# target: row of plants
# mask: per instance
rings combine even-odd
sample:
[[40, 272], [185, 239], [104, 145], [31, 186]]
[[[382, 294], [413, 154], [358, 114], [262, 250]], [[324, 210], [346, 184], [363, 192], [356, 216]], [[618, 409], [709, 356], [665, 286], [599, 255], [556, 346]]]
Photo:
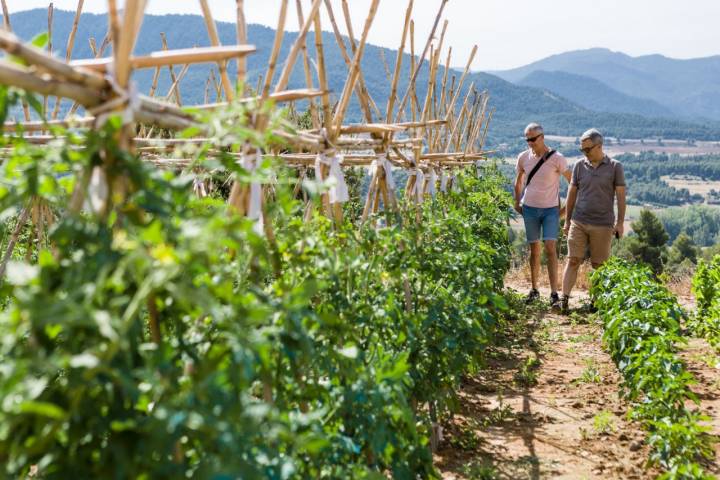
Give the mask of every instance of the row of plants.
[[692, 281], [692, 291], [697, 303], [697, 311], [689, 323], [689, 327], [697, 337], [706, 339], [716, 350], [720, 351], [720, 256], [715, 256], [710, 262], [700, 261]]
[[687, 341], [682, 337], [681, 324], [685, 315], [674, 296], [657, 281], [649, 268], [630, 264], [620, 259], [614, 259], [592, 274], [591, 296], [604, 320], [604, 340], [613, 359], [623, 376], [622, 394], [635, 405], [630, 415], [648, 430], [647, 442], [651, 448], [650, 462], [664, 469], [663, 479], [708, 479], [713, 477], [705, 473], [699, 462], [714, 458], [713, 440], [703, 422], [709, 420], [699, 412], [688, 408], [688, 404], [699, 405], [699, 400], [690, 387], [696, 382], [678, 355], [678, 346]]
[[[268, 160], [255, 172], [244, 171], [233, 155], [249, 145], [262, 149], [269, 137], [245, 127], [246, 107], [232, 106], [206, 121], [214, 129], [210, 141], [193, 152], [198, 164], [239, 181], [273, 183], [272, 200], [265, 205], [265, 235], [259, 235], [254, 221], [229, 214], [222, 195], [199, 198], [192, 194], [192, 177], [150, 167], [118, 146], [119, 119], [112, 119], [104, 128], [86, 133], [55, 130], [63, 139], [42, 151], [20, 139], [4, 146], [14, 149], [2, 166], [0, 182], [0, 214], [6, 221], [32, 198], [48, 202], [59, 215], [31, 263], [18, 259], [9, 265], [7, 278], [0, 288], [4, 307], [0, 317], [0, 462], [3, 474], [15, 478], [32, 473], [41, 478], [388, 478], [435, 477], [429, 442], [434, 422], [457, 407], [457, 392], [462, 376], [479, 368], [506, 303], [500, 293], [508, 262], [507, 222], [511, 204], [497, 172], [461, 175], [459, 189], [422, 206], [418, 223], [414, 206], [387, 217], [387, 227], [334, 225], [320, 214], [305, 222], [305, 205], [294, 197], [296, 173]], [[72, 196], [95, 166], [107, 165], [106, 158], [114, 159], [108, 178], [127, 180], [126, 197], [116, 197], [111, 212], [69, 210]], [[306, 192], [316, 194], [326, 186], [307, 183]], [[282, 118], [268, 112], [270, 132]], [[209, 150], [226, 152], [208, 159]]]

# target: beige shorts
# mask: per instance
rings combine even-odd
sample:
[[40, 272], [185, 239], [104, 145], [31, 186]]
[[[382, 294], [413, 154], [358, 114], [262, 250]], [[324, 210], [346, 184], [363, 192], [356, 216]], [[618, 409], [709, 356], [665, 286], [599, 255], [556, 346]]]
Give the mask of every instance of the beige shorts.
[[595, 265], [601, 264], [610, 258], [611, 252], [612, 239], [614, 234], [614, 228], [612, 227], [585, 224], [572, 221], [568, 237], [568, 255], [571, 257], [585, 259], [586, 253], [589, 245], [591, 263]]

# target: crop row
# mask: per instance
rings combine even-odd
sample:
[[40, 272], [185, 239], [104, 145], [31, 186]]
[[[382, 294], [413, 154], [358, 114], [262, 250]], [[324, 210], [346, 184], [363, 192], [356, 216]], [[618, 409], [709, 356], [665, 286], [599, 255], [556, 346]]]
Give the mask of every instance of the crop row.
[[[305, 205], [293, 198], [294, 174], [268, 163], [263, 168], [276, 170], [272, 199], [265, 207], [266, 236], [258, 235], [255, 221], [228, 215], [223, 198], [192, 196], [192, 179], [150, 168], [118, 149], [116, 171], [139, 187], [107, 218], [64, 210], [34, 264], [13, 263], [2, 291], [4, 309], [0, 317], [0, 460], [4, 474], [17, 479], [36, 469], [42, 478], [388, 478], [425, 478], [435, 476], [429, 444], [433, 422], [457, 405], [456, 393], [463, 375], [479, 367], [505, 303], [500, 293], [508, 257], [507, 219], [509, 202], [500, 177], [490, 172], [481, 179], [463, 174], [457, 190], [425, 204], [418, 217], [412, 205], [387, 218], [388, 228], [337, 226], [321, 215], [304, 222]], [[16, 145], [11, 161], [4, 164], [0, 208], [9, 213], [28, 198], [44, 199], [60, 210], [72, 191], [72, 178], [57, 172], [72, 172], [97, 162], [101, 152], [114, 150], [115, 132], [110, 124], [105, 130], [72, 139], [74, 145], [41, 152], [26, 144]], [[230, 154], [213, 167], [241, 178], [249, 177]], [[251, 178], [271, 178], [264, 169]]]
[[720, 352], [720, 256], [715, 256], [709, 264], [701, 260], [698, 265], [692, 284], [692, 290], [697, 302], [697, 311], [690, 323], [690, 328], [697, 337], [706, 339], [716, 349]]
[[620, 260], [613, 260], [593, 274], [591, 294], [604, 320], [604, 339], [612, 357], [623, 376], [623, 393], [634, 405], [632, 416], [648, 430], [647, 441], [651, 447], [651, 462], [667, 471], [661, 478], [670, 479], [702, 479], [713, 478], [706, 474], [698, 463], [704, 459], [711, 459], [714, 455], [712, 440], [702, 422], [708, 419], [686, 407], [689, 402], [699, 405], [698, 399], [691, 389], [694, 380], [679, 357], [677, 349], [685, 341], [681, 335], [681, 322], [685, 316], [675, 297], [663, 286], [657, 282], [648, 268], [632, 265]]

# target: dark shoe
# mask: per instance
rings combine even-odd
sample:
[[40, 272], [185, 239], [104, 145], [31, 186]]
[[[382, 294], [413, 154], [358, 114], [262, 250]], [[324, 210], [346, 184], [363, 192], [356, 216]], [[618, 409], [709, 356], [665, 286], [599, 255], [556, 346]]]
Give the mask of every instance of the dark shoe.
[[530, 304], [536, 301], [540, 296], [539, 291], [536, 289], [531, 289], [525, 299], [525, 303], [529, 305]]
[[559, 296], [557, 292], [553, 292], [550, 296], [550, 305], [552, 309], [556, 309], [560, 307], [561, 301]]
[[569, 315], [570, 311], [569, 306], [569, 297], [565, 295], [562, 296], [560, 307], [561, 313], [564, 315]]

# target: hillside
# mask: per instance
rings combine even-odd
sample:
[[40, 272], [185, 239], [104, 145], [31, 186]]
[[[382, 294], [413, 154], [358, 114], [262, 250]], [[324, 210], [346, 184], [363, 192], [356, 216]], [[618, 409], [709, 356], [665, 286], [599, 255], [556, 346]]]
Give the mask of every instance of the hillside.
[[[494, 75], [474, 72], [467, 80], [466, 89], [473, 81], [477, 89], [491, 91], [491, 103], [497, 110], [488, 136], [492, 144], [517, 142], [525, 125], [532, 121], [541, 121], [553, 134], [575, 136], [594, 125], [610, 135], [626, 138], [657, 137], [684, 139], [693, 138], [700, 140], [720, 138], [720, 124], [711, 123], [697, 124], [670, 119], [650, 119], [637, 115], [594, 112], [558, 95], [534, 88], [515, 85]], [[209, 45], [202, 17], [187, 15], [146, 15], [135, 52], [141, 54], [161, 49], [160, 32], [166, 33], [171, 48], [186, 48]], [[373, 92], [376, 103], [382, 107], [388, 100], [390, 83], [381, 59], [383, 53], [391, 71], [394, 67], [396, 51], [368, 44], [363, 62], [363, 71], [369, 91]], [[249, 42], [258, 47], [258, 52], [248, 58], [249, 82], [254, 87], [259, 76], [265, 72], [274, 35], [274, 29], [258, 25], [250, 25], [248, 29]], [[79, 25], [73, 58], [91, 58], [89, 39], [94, 38], [100, 44], [107, 30], [106, 18], [100, 15], [84, 14]], [[333, 35], [325, 32], [323, 39], [328, 67], [330, 88], [336, 97], [342, 90], [347, 70]], [[181, 85], [181, 96], [185, 104], [203, 103], [206, 82], [211, 66], [197, 66], [191, 68]], [[46, 30], [47, 13], [43, 8], [13, 14], [12, 21], [16, 34], [27, 40]], [[56, 54], [64, 55], [66, 40], [72, 24], [74, 13], [56, 10], [53, 39]], [[235, 28], [233, 24], [220, 22], [218, 26], [221, 43], [228, 44], [235, 43]], [[302, 62], [298, 62], [290, 81], [290, 88], [305, 88]], [[149, 90], [153, 70], [137, 72], [135, 78], [143, 91]], [[424, 98], [428, 72], [426, 67], [418, 77], [418, 98]], [[403, 64], [403, 74], [400, 91], [405, 91], [409, 75], [410, 56], [406, 55]], [[289, 32], [285, 37], [280, 58], [285, 58], [297, 34]], [[352, 103], [349, 114], [350, 121], [362, 121], [362, 116], [358, 104]], [[170, 85], [169, 75], [165, 69], [161, 74], [159, 92], [166, 92]], [[229, 68], [231, 76], [235, 74], [236, 67], [231, 63]], [[309, 40], [309, 52], [315, 51]]]
[[642, 99], [652, 100], [687, 118], [704, 118], [720, 120], [720, 56], [684, 60], [668, 58], [661, 55], [651, 55], [635, 57], [605, 49], [598, 48], [557, 54], [519, 68], [494, 73], [511, 82], [519, 82], [535, 71], [556, 71], [585, 76], [589, 76], [624, 94]]
[[669, 108], [665, 107], [654, 101], [631, 96], [622, 93], [591, 77], [566, 73], [567, 72], [536, 70], [517, 83], [519, 85], [543, 89], [550, 91], [566, 98], [577, 104], [594, 111], [602, 112], [635, 114], [650, 117], [673, 117], [673, 112]]

